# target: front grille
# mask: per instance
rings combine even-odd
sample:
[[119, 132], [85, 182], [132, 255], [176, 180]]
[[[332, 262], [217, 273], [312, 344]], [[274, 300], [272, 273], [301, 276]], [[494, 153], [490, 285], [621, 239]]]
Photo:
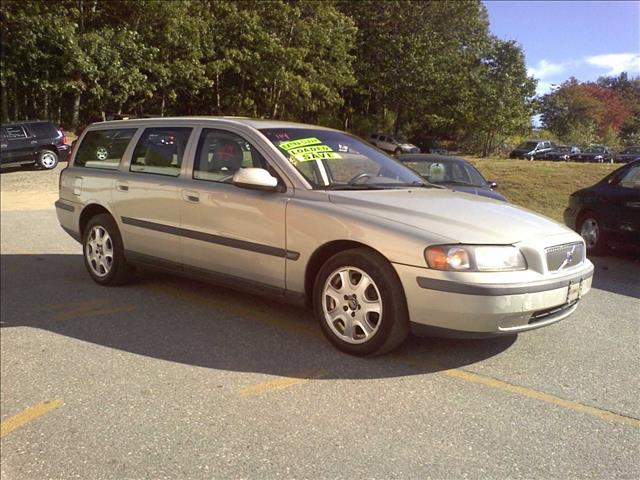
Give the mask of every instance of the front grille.
[[580, 264], [583, 262], [584, 254], [584, 244], [580, 242], [566, 244], [550, 247], [545, 250], [548, 271], [553, 271], [564, 270]]

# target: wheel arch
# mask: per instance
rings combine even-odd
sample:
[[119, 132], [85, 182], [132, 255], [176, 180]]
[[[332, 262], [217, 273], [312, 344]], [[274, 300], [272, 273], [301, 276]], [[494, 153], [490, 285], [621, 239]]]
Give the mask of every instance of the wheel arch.
[[36, 154], [39, 155], [42, 151], [47, 150], [53, 151], [56, 155], [60, 155], [58, 148], [54, 145], [52, 144], [49, 144], [45, 145], [39, 146]]
[[84, 232], [87, 225], [91, 218], [97, 215], [102, 214], [106, 214], [110, 216], [114, 221], [117, 225], [114, 215], [106, 208], [104, 206], [97, 203], [90, 203], [83, 208], [80, 214], [79, 221], [79, 231], [81, 240], [84, 236]]
[[353, 240], [333, 240], [322, 245], [317, 248], [310, 257], [305, 270], [305, 301], [307, 306], [311, 306], [313, 302], [313, 290], [315, 281], [318, 273], [326, 261], [334, 255], [340, 252], [356, 248], [362, 248], [367, 249], [379, 255], [388, 260], [383, 254], [371, 246], [361, 242]]

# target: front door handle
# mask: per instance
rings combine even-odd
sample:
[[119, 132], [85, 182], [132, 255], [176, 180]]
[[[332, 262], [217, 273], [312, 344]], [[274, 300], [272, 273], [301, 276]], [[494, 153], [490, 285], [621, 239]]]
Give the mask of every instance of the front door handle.
[[181, 191], [183, 200], [187, 201], [188, 202], [195, 203], [199, 202], [199, 194], [197, 191], [189, 190], [183, 190]]
[[121, 192], [128, 192], [129, 188], [129, 187], [127, 184], [119, 182], [116, 182], [116, 189]]

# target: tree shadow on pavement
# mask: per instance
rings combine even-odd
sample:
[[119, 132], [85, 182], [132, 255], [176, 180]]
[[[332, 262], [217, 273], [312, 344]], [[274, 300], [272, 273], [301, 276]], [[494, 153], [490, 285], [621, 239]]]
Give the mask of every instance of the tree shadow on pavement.
[[465, 340], [410, 338], [397, 352], [377, 358], [357, 358], [339, 352], [323, 337], [310, 311], [217, 286], [168, 275], [143, 272], [128, 286], [113, 288], [99, 286], [92, 281], [86, 272], [80, 255], [1, 255], [1, 326], [37, 328], [98, 345], [166, 361], [214, 369], [288, 376], [304, 376], [315, 370], [323, 378], [358, 379], [382, 378], [421, 374], [462, 367], [490, 358], [509, 348], [516, 340], [516, 336], [479, 340]]

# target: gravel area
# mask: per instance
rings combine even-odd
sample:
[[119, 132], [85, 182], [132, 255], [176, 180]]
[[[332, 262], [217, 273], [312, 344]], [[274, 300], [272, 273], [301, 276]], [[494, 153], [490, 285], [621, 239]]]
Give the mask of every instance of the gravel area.
[[61, 162], [54, 170], [39, 170], [34, 167], [30, 168], [13, 168], [2, 170], [0, 177], [0, 188], [3, 192], [27, 192], [31, 193], [38, 192], [58, 192], [58, 181], [61, 170], [67, 166], [66, 162]]

